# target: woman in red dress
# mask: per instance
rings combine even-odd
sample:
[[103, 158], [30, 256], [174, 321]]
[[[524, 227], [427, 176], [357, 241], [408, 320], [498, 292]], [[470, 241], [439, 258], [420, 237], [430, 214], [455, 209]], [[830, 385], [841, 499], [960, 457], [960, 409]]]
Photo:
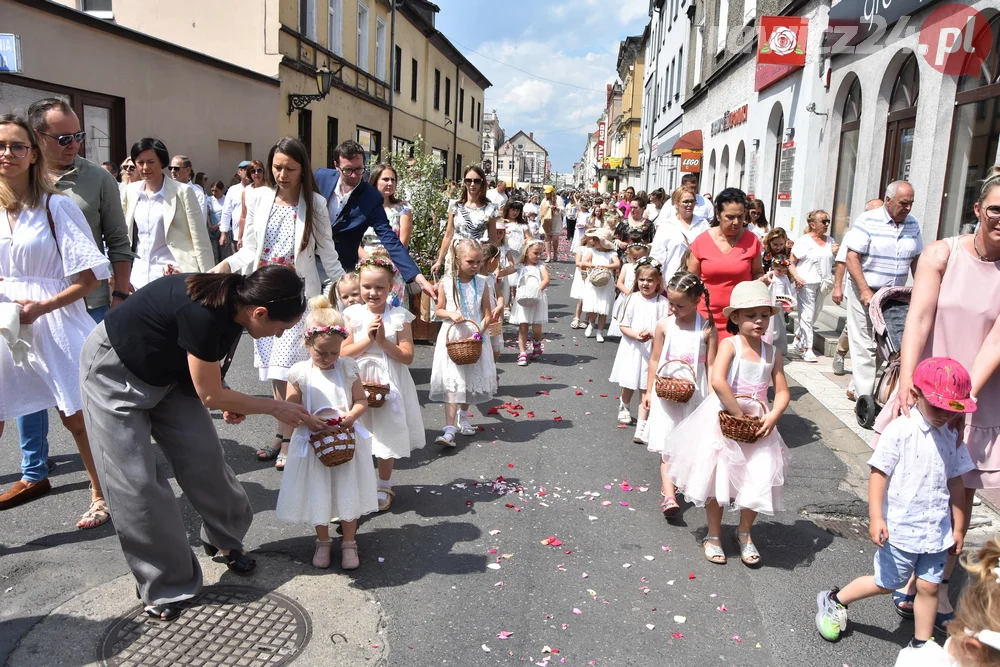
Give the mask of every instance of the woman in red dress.
[[711, 296], [711, 313], [705, 310], [704, 303], [698, 308], [703, 316], [712, 315], [721, 339], [731, 336], [726, 330], [726, 319], [722, 310], [729, 305], [732, 290], [740, 282], [759, 279], [763, 275], [761, 242], [755, 234], [745, 228], [747, 201], [745, 193], [737, 188], [726, 188], [715, 198], [716, 217], [708, 231], [699, 235], [690, 246], [690, 257], [687, 269], [700, 277], [705, 284]]

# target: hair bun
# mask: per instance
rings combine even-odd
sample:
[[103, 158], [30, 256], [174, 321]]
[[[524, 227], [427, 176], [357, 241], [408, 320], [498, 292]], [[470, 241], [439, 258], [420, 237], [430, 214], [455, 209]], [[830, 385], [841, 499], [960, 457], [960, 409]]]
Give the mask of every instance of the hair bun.
[[308, 306], [309, 310], [333, 309], [333, 306], [330, 300], [324, 295], [318, 295], [320, 296], [313, 297], [308, 300]]

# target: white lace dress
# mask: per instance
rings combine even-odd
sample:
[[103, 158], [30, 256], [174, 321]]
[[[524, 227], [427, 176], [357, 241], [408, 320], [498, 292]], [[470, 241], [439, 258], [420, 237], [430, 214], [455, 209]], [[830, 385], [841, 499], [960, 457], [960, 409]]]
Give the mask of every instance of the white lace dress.
[[[626, 389], [645, 390], [652, 344], [652, 340], [641, 342], [630, 337], [622, 336], [617, 352], [609, 380]], [[665, 298], [658, 294], [653, 299], [647, 299], [637, 292], [626, 298], [620, 322], [621, 326], [631, 327], [634, 333], [646, 330], [652, 332], [659, 320], [668, 315], [669, 305]]]
[[[646, 432], [647, 450], [669, 456], [668, 443], [676, 442], [670, 437], [673, 430], [701, 404], [708, 392], [707, 345], [703, 318], [697, 314], [693, 329], [687, 330], [678, 327], [674, 317], [668, 315], [668, 326], [660, 358], [656, 362], [656, 373], [664, 377], [668, 376], [690, 380], [695, 383], [695, 393], [687, 403], [680, 403], [659, 398], [654, 392], [650, 396], [650, 409]], [[691, 369], [675, 360], [684, 361], [694, 369], [693, 375]]]
[[[310, 431], [302, 425], [294, 430], [275, 510], [277, 517], [284, 521], [314, 526], [327, 525], [332, 518], [350, 521], [378, 511], [376, 474], [371, 461], [372, 449], [366, 428], [360, 421], [355, 424], [356, 451], [352, 461], [328, 468], [317, 457], [309, 441]], [[301, 390], [303, 406], [313, 414], [332, 410], [340, 414], [348, 412], [353, 404], [351, 397], [352, 386], [360, 371], [354, 359], [341, 357], [333, 368], [326, 371], [314, 368], [311, 361], [298, 363], [288, 372], [288, 380]]]
[[[586, 283], [581, 269], [577, 267], [575, 271], [572, 283], [571, 282], [570, 298], [574, 300], [582, 300], [584, 287]], [[574, 254], [574, 260], [579, 261], [582, 253], [588, 249], [584, 247], [580, 246], [573, 250]]]
[[[382, 407], [368, 409], [362, 417], [362, 422], [371, 434], [371, 446], [374, 457], [384, 459], [393, 459], [409, 457], [411, 451], [425, 447], [424, 426], [418, 397], [409, 367], [385, 354], [378, 343], [374, 342], [357, 360], [362, 381], [376, 381], [390, 386], [389, 398]], [[382, 316], [386, 339], [392, 343], [396, 343], [396, 336], [403, 328], [416, 317], [404, 308], [387, 306], [386, 311]], [[355, 340], [359, 340], [367, 336], [367, 328], [376, 316], [365, 304], [355, 304], [344, 311]]]
[[[466, 404], [478, 404], [491, 400], [497, 391], [496, 369], [491, 351], [490, 335], [483, 331], [483, 352], [476, 363], [458, 366], [448, 356], [446, 345], [447, 341], [466, 338], [472, 335], [473, 328], [462, 324], [451, 327], [451, 321], [444, 321], [436, 343], [430, 383], [429, 399], [434, 402]], [[444, 309], [453, 312], [460, 311], [466, 319], [479, 323], [482, 318], [481, 299], [487, 284], [483, 276], [475, 276], [473, 280], [464, 283], [455, 278], [459, 289], [456, 296], [450, 276], [445, 279], [447, 287], [445, 291], [447, 303]]]
[[[612, 312], [612, 317], [608, 329], [608, 335], [612, 337], [621, 337], [620, 325], [619, 321], [623, 314], [623, 306], [628, 295], [624, 293], [619, 292], [615, 300]], [[634, 287], [635, 279], [636, 267], [633, 262], [627, 262], [622, 265], [623, 284], [630, 290]]]
[[[585, 281], [582, 291], [583, 307], [583, 312], [611, 316], [613, 309], [616, 289], [614, 273], [603, 287], [595, 287], [589, 280]], [[605, 250], [592, 250], [592, 259], [588, 262], [596, 266], [609, 266], [613, 264], [615, 252]]]
[[[111, 278], [110, 264], [94, 241], [90, 227], [77, 205], [65, 195], [50, 195], [47, 199], [54, 223], [55, 240], [52, 235], [44, 206], [21, 211], [14, 229], [9, 228], [8, 214], [0, 212], [0, 302], [8, 303], [20, 300], [40, 301], [53, 297], [70, 286], [83, 270], [91, 270], [99, 281]], [[31, 326], [21, 325], [21, 338], [30, 335], [32, 346], [23, 365], [16, 365], [7, 345], [0, 338], [0, 422], [57, 406], [65, 415], [76, 414], [82, 407], [79, 385], [79, 361], [83, 343], [96, 324], [87, 313], [84, 299], [80, 300], [41, 316]]]
[[[292, 366], [309, 358], [304, 342], [303, 334], [304, 316], [295, 326], [285, 331], [282, 336], [261, 338], [254, 341], [254, 366], [259, 369], [259, 377], [261, 381], [277, 380], [282, 381], [286, 380], [288, 371]], [[294, 268], [297, 207], [276, 205], [272, 207], [267, 223], [261, 256], [260, 265], [276, 264]]]
[[[544, 289], [539, 294], [538, 302], [533, 306], [527, 308], [518, 303], [516, 297], [511, 307], [511, 312], [509, 323], [514, 325], [525, 324], [547, 324], [549, 319], [547, 293]], [[517, 272], [518, 284], [523, 285], [530, 281], [540, 286], [542, 280], [541, 265], [532, 266], [522, 265]]]

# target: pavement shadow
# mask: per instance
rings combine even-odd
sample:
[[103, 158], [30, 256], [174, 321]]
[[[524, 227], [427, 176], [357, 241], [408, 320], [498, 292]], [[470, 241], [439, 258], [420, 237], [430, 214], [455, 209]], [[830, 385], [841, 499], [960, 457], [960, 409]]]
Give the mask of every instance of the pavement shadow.
[[[752, 539], [761, 554], [761, 567], [788, 570], [794, 570], [801, 567], [808, 567], [814, 562], [816, 555], [831, 545], [834, 539], [831, 534], [807, 520], [797, 520], [792, 524], [780, 523], [758, 519], [752, 530]], [[727, 556], [731, 560], [739, 560], [739, 550], [736, 540], [738, 513], [727, 511], [723, 518], [723, 526], [721, 540]], [[708, 533], [707, 525], [701, 525], [690, 534], [693, 534], [699, 547]], [[694, 507], [681, 502], [683, 508]]]
[[[467, 479], [457, 479], [448, 484], [438, 485], [393, 485], [395, 496], [388, 514], [399, 515], [412, 513], [424, 518], [454, 517], [476, 515], [478, 504], [496, 502], [506, 497], [493, 491], [492, 480], [482, 481]], [[515, 486], [519, 483], [517, 479], [504, 477], [508, 484]], [[371, 515], [366, 519], [370, 519], [377, 515]]]
[[11, 548], [0, 543], [0, 557], [49, 549], [65, 545], [81, 544], [106, 538], [114, 534], [113, 520], [106, 523], [100, 527], [84, 530], [75, 527], [76, 518], [74, 517], [72, 529], [49, 534]]
[[[568, 385], [553, 381], [544, 383], [508, 385], [501, 386], [498, 395], [507, 398], [515, 398], [522, 399], [546, 395], [537, 393], [542, 392], [551, 393], [561, 389], [567, 389]], [[490, 403], [488, 407], [493, 407], [494, 403]]]
[[[96, 651], [108, 628], [107, 620], [95, 621], [76, 615], [54, 613], [49, 615], [25, 616], [0, 622], [0, 665], [14, 665], [8, 661], [23, 636], [30, 632], [33, 627], [44, 621], [63, 629], [63, 637], [94, 637], [94, 645], [87, 647], [79, 647], [81, 650], [75, 652], [76, 658], [69, 662], [63, 654], [58, 667], [83, 667], [95, 664]], [[36, 655], [34, 665], [51, 665], [44, 656]]]
[[787, 447], [792, 449], [817, 442], [822, 438], [821, 430], [812, 420], [802, 417], [800, 414], [786, 411], [779, 421], [778, 430]]

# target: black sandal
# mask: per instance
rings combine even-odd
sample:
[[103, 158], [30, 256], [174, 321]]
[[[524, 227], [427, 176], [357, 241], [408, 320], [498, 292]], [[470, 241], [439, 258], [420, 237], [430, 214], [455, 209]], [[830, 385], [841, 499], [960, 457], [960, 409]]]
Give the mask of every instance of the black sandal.
[[151, 618], [164, 622], [170, 622], [175, 620], [180, 616], [181, 610], [180, 604], [176, 603], [167, 603], [169, 604], [151, 605], [144, 607], [144, 612]]
[[257, 460], [263, 462], [273, 460], [280, 454], [281, 446], [290, 442], [290, 438], [285, 438], [280, 434], [275, 434], [274, 439], [280, 441], [278, 448], [271, 445], [264, 446], [257, 450], [256, 454]]
[[251, 574], [256, 569], [256, 562], [254, 558], [250, 557], [243, 551], [235, 552], [232, 551], [228, 554], [222, 554], [218, 548], [205, 542], [203, 546], [206, 554], [211, 557], [214, 562], [226, 564], [229, 570], [239, 575], [244, 576]]

